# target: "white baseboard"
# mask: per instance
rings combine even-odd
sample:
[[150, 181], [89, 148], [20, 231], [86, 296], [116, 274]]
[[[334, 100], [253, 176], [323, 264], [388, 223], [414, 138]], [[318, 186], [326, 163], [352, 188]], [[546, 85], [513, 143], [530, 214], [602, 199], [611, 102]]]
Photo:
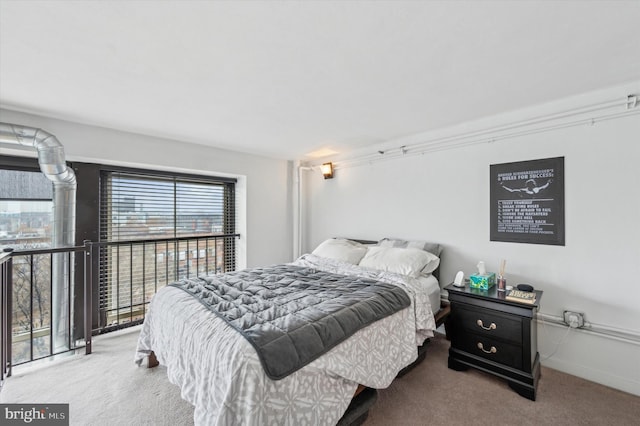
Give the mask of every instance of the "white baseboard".
[[543, 362], [544, 366], [594, 382], [628, 393], [640, 396], [640, 381], [629, 379], [631, 378], [617, 376], [605, 371], [597, 370], [590, 367], [586, 367], [562, 360], [551, 358]]
[[551, 368], [635, 395], [640, 396], [640, 369], [638, 369], [638, 359], [640, 359], [640, 347], [637, 343], [575, 330], [568, 332], [566, 327], [553, 326], [548, 325], [538, 328], [538, 348], [543, 366]]

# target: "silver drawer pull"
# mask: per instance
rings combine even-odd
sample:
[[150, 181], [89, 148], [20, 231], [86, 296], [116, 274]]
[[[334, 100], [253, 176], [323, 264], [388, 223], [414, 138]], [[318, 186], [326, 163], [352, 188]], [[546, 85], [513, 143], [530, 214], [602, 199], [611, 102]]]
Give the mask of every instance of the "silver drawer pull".
[[494, 330], [498, 327], [497, 326], [496, 324], [492, 322], [489, 326], [490, 327], [485, 327], [482, 320], [480, 319], [477, 320], [477, 325], [486, 330]]
[[490, 350], [489, 351], [485, 350], [483, 344], [480, 342], [478, 342], [477, 347], [484, 352], [488, 354], [493, 354], [497, 353], [497, 350], [495, 346], [491, 346]]

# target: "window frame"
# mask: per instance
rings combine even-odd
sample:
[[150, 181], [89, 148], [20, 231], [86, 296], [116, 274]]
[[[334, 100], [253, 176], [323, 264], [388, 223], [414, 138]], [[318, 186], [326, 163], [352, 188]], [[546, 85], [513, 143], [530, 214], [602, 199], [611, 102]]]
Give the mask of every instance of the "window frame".
[[[215, 176], [201, 175], [124, 167], [102, 166], [99, 172], [100, 187], [98, 192], [99, 204], [98, 212], [99, 216], [98, 223], [98, 242], [110, 242], [106, 234], [108, 226], [104, 219], [112, 217], [107, 211], [106, 200], [107, 180], [116, 174], [129, 175], [133, 178], [166, 180], [173, 183], [173, 214], [176, 219], [176, 208], [178, 201], [177, 184], [182, 183], [209, 184], [223, 187], [223, 227], [222, 234], [235, 234], [236, 225], [235, 186], [238, 179]], [[98, 267], [94, 277], [97, 283], [94, 287], [94, 291], [100, 295], [97, 301], [99, 319], [98, 328], [106, 326], [110, 328], [108, 315], [109, 312], [113, 313], [114, 307], [108, 303], [109, 294], [117, 293], [117, 289], [106, 290], [103, 273], [108, 273], [108, 269]], [[224, 238], [223, 243], [223, 271], [236, 270], [236, 243], [234, 238]], [[105, 248], [100, 250], [99, 258], [102, 265], [106, 264], [109, 251]], [[172, 238], [183, 238], [178, 235], [178, 222], [174, 219], [173, 225], [174, 229]], [[134, 237], [123, 241], [139, 241]], [[122, 309], [116, 301], [117, 313]], [[139, 312], [131, 308], [132, 315]], [[120, 320], [118, 316], [116, 326], [118, 328]], [[140, 241], [148, 240], [153, 238], [140, 239]], [[126, 326], [126, 320], [122, 326]], [[134, 304], [133, 300], [129, 303]], [[145, 303], [143, 298], [143, 307]]]
[[[149, 168], [136, 168], [95, 163], [72, 162], [72, 167], [77, 177], [78, 186], [76, 203], [77, 207], [76, 224], [76, 245], [82, 245], [85, 240], [97, 242], [101, 240], [101, 226], [100, 222], [102, 195], [102, 175], [109, 172], [130, 173], [141, 175], [168, 177], [177, 177], [190, 180], [223, 182], [234, 186], [229, 192], [229, 200], [232, 213], [228, 219], [232, 221], [234, 231], [237, 227], [237, 210], [235, 201], [238, 179], [213, 175], [186, 173], [175, 171], [160, 170]], [[100, 255], [93, 255], [92, 260], [92, 280], [94, 284], [92, 293], [93, 329], [102, 332], [104, 326], [107, 322], [106, 312], [101, 309], [100, 302]], [[82, 297], [76, 297], [74, 304], [75, 311], [74, 318], [74, 328], [81, 335], [83, 330], [82, 303]], [[234, 238], [230, 243], [225, 240], [225, 253], [234, 253], [232, 257], [226, 267], [235, 269], [237, 262], [237, 243]], [[82, 269], [77, 266], [75, 280], [75, 294], [79, 295], [84, 293], [82, 286], [84, 278], [80, 273]]]
[[41, 171], [37, 157], [26, 157], [3, 155], [0, 154], [0, 168], [4, 169], [24, 171]]

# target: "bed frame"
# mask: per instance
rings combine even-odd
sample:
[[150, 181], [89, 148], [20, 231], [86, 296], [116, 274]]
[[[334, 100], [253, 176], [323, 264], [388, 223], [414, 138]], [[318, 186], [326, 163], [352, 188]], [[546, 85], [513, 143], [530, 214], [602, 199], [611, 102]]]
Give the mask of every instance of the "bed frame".
[[[359, 426], [367, 419], [369, 410], [377, 400], [377, 390], [362, 385], [358, 385], [350, 404], [344, 414], [338, 422], [336, 426]], [[427, 347], [430, 340], [428, 338], [422, 345], [418, 347], [418, 357], [414, 362], [404, 368], [398, 373], [397, 378], [405, 375], [423, 361], [426, 357]], [[446, 321], [450, 312], [450, 307], [448, 303], [442, 302], [439, 310], [435, 315], [436, 326], [438, 327], [445, 323], [445, 330], [448, 338], [449, 333], [447, 329]], [[160, 365], [153, 351], [150, 351], [147, 368], [153, 368]], [[377, 244], [378, 241], [354, 239], [348, 239], [364, 244]], [[439, 267], [431, 274], [439, 279]]]

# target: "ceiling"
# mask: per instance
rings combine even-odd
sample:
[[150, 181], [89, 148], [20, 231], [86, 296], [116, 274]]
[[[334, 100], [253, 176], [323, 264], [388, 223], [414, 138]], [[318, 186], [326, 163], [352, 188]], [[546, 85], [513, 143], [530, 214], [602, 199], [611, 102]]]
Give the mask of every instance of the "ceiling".
[[346, 152], [483, 117], [640, 79], [640, 1], [289, 1], [26, 1], [0, 0], [0, 107], [143, 134], [174, 139], [284, 159], [309, 159], [312, 153]]

